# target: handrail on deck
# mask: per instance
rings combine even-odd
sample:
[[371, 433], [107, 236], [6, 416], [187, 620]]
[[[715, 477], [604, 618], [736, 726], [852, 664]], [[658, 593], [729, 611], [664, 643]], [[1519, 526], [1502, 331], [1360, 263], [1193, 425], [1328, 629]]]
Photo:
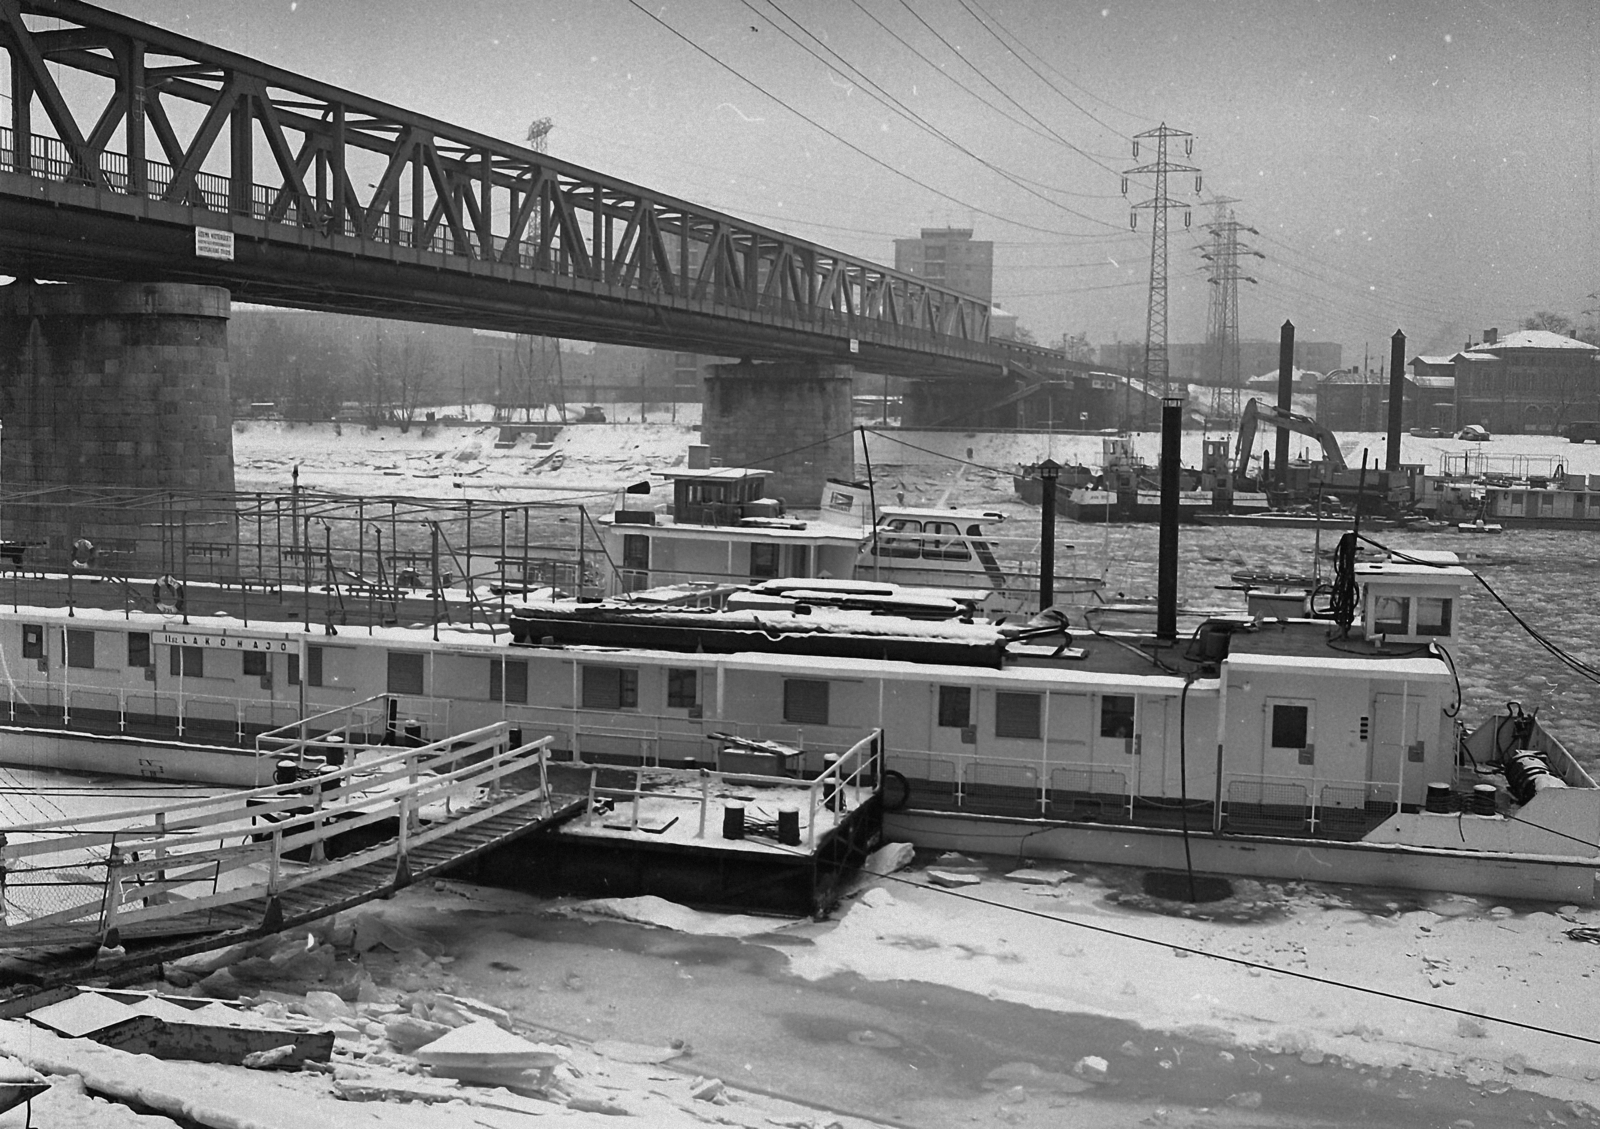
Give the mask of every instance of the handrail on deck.
[[[870, 788], [876, 793], [881, 786], [882, 729], [874, 729], [825, 767], [820, 774], [806, 782], [808, 801], [806, 844], [808, 851], [816, 845], [819, 807], [842, 813], [846, 810], [850, 789]], [[698, 796], [689, 796], [667, 792], [647, 791], [644, 787], [645, 766], [635, 767], [634, 787], [630, 788], [601, 787], [597, 782], [599, 766], [591, 766], [584, 826], [593, 825], [599, 798], [631, 801], [630, 832], [639, 829], [639, 800], [647, 794], [659, 799], [695, 803], [698, 807], [699, 823], [695, 838], [705, 838], [711, 781], [762, 786], [794, 786], [799, 782], [791, 777], [749, 773], [724, 773], [704, 768], [696, 770], [700, 786]]]

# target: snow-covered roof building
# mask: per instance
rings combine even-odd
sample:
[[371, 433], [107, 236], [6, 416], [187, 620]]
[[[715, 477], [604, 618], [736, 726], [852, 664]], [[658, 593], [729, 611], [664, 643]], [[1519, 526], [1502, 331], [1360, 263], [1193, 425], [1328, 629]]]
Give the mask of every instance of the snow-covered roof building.
[[1519, 330], [1500, 337], [1495, 330], [1486, 331], [1484, 340], [1451, 356], [1455, 385], [1456, 427], [1476, 422], [1495, 432], [1554, 432], [1565, 422], [1600, 418], [1600, 347], [1547, 330]]

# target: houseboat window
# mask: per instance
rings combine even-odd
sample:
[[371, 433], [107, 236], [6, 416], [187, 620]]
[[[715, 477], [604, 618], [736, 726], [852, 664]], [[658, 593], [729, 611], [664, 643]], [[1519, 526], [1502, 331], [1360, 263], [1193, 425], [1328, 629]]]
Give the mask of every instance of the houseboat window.
[[129, 632], [127, 636], [127, 666], [132, 667], [149, 667], [154, 665], [151, 648], [151, 635], [146, 632]]
[[175, 646], [170, 646], [170, 673], [174, 676], [194, 678], [204, 677], [204, 648], [195, 646]]
[[995, 736], [1002, 738], [1039, 739], [1041, 733], [1040, 720], [1041, 695], [1029, 693], [997, 692], [995, 696]]
[[971, 691], [969, 687], [947, 686], [940, 685], [938, 689], [938, 726], [946, 728], [967, 728], [971, 723]]
[[697, 703], [697, 671], [693, 669], [669, 668], [667, 674], [667, 707], [672, 708], [693, 708]]
[[71, 667], [93, 669], [95, 665], [94, 656], [94, 632], [91, 630], [67, 629], [66, 637], [67, 664]]
[[306, 659], [306, 685], [313, 687], [320, 687], [324, 685], [323, 655], [324, 647], [308, 645]]
[[1417, 601], [1416, 622], [1415, 633], [1419, 635], [1446, 636], [1450, 634], [1452, 629], [1452, 599], [1435, 597], [1419, 597]]
[[751, 543], [750, 548], [750, 579], [755, 580], [773, 579], [779, 577], [779, 545], [764, 543]]
[[949, 522], [928, 522], [925, 527], [925, 536], [923, 542], [923, 556], [932, 559], [957, 560], [969, 560], [971, 554], [961, 537], [957, 526]]
[[511, 704], [526, 704], [528, 700], [528, 663], [524, 660], [493, 660], [489, 663], [489, 701], [504, 701]]
[[268, 675], [268, 653], [260, 651], [242, 651], [241, 656], [241, 674], [250, 677], [259, 677]]
[[829, 725], [829, 683], [823, 680], [785, 679], [783, 717], [786, 722], [811, 725]]
[[878, 552], [881, 556], [914, 558], [920, 556], [922, 524], [919, 520], [903, 519], [890, 519], [885, 524], [885, 531], [878, 539]]
[[1383, 634], [1406, 634], [1409, 630], [1410, 606], [1410, 597], [1388, 596], [1378, 596], [1374, 602], [1375, 621], [1372, 631]]
[[1271, 748], [1302, 749], [1308, 745], [1309, 707], [1302, 705], [1274, 704], [1272, 708]]
[[648, 570], [650, 557], [650, 538], [645, 534], [624, 534], [623, 539], [622, 568], [634, 570]]
[[793, 577], [807, 577], [811, 575], [810, 560], [810, 547], [805, 545], [799, 545], [790, 547], [790, 566], [786, 575]]
[[[999, 566], [989, 543], [981, 540], [973, 540], [972, 545], [983, 568], [989, 573], [993, 573], [998, 570]], [[970, 526], [967, 531], [969, 537], [976, 538], [982, 533], [979, 526], [975, 524]]]
[[586, 709], [632, 709], [638, 707], [638, 674], [637, 669], [599, 666], [583, 666], [582, 671], [582, 707]]
[[389, 693], [420, 696], [424, 694], [424, 665], [425, 655], [420, 653], [398, 652], [389, 652], [387, 656], [387, 689]]
[[1134, 734], [1135, 698], [1131, 695], [1103, 695], [1101, 701], [1101, 715], [1100, 736], [1110, 738], [1131, 738]]
[[22, 624], [22, 652], [24, 658], [45, 658], [44, 631], [42, 625], [28, 624]]

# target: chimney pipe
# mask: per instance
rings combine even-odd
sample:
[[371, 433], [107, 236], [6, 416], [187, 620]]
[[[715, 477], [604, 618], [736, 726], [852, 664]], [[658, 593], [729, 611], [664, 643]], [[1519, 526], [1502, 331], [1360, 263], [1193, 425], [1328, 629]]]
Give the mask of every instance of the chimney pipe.
[[[1279, 381], [1278, 386], [1278, 408], [1285, 413], [1292, 411], [1292, 387], [1295, 327], [1287, 318], [1280, 331]], [[1288, 478], [1289, 444], [1290, 434], [1287, 428], [1277, 427], [1276, 432], [1275, 459], [1280, 489], [1287, 490], [1289, 483]]]
[[1158, 555], [1158, 597], [1156, 634], [1159, 641], [1175, 644], [1177, 636], [1178, 558], [1181, 439], [1184, 397], [1167, 397], [1162, 400], [1162, 441], [1160, 467], [1160, 525]]
[[1389, 387], [1389, 399], [1386, 470], [1390, 472], [1398, 472], [1401, 468], [1400, 446], [1403, 423], [1404, 392], [1404, 362], [1406, 339], [1402, 331], [1397, 329], [1391, 339]]

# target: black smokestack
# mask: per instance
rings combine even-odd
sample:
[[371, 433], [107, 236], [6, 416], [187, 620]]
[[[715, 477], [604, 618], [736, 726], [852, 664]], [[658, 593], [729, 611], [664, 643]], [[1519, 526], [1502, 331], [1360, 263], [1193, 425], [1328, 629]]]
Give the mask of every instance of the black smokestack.
[[1180, 397], [1169, 397], [1162, 400], [1162, 443], [1160, 465], [1161, 498], [1158, 561], [1158, 597], [1156, 634], [1159, 640], [1175, 643], [1177, 636], [1177, 605], [1181, 436], [1184, 399]]
[[[1281, 327], [1280, 342], [1278, 395], [1278, 407], [1283, 414], [1292, 411], [1292, 388], [1295, 328], [1290, 320], [1286, 320]], [[1289, 484], [1287, 471], [1289, 459], [1289, 430], [1279, 426], [1276, 431], [1275, 459], [1280, 488], [1287, 489]]]
[[1403, 428], [1405, 335], [1397, 329], [1391, 339], [1386, 471], [1397, 472], [1401, 469], [1401, 432]]
[[1042, 613], [1053, 604], [1054, 555], [1055, 544], [1056, 490], [1061, 466], [1048, 457], [1038, 468], [1041, 484], [1041, 557], [1039, 589], [1039, 609]]

